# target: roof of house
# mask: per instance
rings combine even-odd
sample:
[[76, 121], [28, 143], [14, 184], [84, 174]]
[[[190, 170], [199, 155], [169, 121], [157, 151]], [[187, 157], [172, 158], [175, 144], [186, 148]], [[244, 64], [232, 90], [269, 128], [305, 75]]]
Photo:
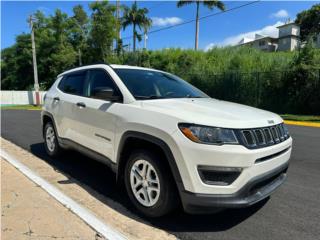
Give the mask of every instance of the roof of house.
[[281, 28], [289, 25], [294, 25], [298, 27], [299, 27], [299, 25], [293, 22], [288, 22], [290, 23], [286, 23], [277, 27], [277, 28]]

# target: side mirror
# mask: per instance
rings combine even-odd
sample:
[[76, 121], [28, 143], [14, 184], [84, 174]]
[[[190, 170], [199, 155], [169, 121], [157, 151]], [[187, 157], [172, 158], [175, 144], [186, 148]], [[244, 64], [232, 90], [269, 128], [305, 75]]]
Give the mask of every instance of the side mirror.
[[104, 100], [115, 102], [119, 101], [120, 100], [120, 96], [115, 96], [114, 94], [114, 90], [112, 88], [106, 87], [101, 87], [93, 89], [93, 92], [92, 97], [99, 99]]

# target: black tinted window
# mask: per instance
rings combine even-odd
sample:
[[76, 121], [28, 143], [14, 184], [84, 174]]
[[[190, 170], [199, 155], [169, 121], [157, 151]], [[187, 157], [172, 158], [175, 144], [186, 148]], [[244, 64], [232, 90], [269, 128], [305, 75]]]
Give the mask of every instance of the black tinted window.
[[97, 90], [105, 88], [109, 88], [113, 89], [116, 94], [118, 94], [118, 90], [110, 76], [103, 70], [90, 70], [89, 75], [88, 84], [86, 88], [86, 96], [91, 97], [95, 97], [94, 95]]
[[128, 69], [115, 69], [115, 71], [132, 94], [136, 99], [145, 99], [168, 98], [187, 98], [192, 97], [196, 98], [209, 97], [201, 91], [174, 75], [166, 73], [148, 70]]
[[85, 78], [85, 73], [77, 73], [79, 74], [74, 74], [65, 76], [60, 83], [58, 87], [59, 87], [59, 89], [66, 93], [77, 95], [83, 95], [83, 89]]

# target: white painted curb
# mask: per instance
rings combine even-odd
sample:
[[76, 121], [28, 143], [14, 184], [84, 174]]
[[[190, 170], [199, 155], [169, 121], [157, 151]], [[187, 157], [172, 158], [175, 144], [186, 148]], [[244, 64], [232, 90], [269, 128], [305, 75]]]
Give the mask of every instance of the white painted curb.
[[15, 158], [11, 156], [5, 151], [1, 149], [0, 155], [16, 168], [20, 171], [31, 180], [38, 185], [47, 192], [53, 197], [67, 208], [69, 209], [78, 216], [90, 226], [104, 237], [109, 240], [123, 240], [127, 239], [125, 236], [110, 227], [99, 219], [88, 210], [63, 193], [55, 187], [45, 180], [39, 176]]

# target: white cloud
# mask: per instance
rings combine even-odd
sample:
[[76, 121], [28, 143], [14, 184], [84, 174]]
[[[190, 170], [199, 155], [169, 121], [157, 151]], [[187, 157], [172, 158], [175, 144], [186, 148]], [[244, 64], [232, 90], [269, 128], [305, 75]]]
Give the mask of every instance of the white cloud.
[[289, 16], [289, 14], [286, 10], [282, 9], [277, 12], [271, 14], [270, 17], [275, 18], [288, 18]]
[[167, 17], [163, 18], [159, 17], [152, 17], [152, 25], [155, 26], [162, 26], [160, 27], [166, 26], [178, 24], [182, 22], [183, 20], [181, 18], [175, 17]]
[[252, 31], [243, 33], [225, 38], [222, 42], [208, 44], [205, 48], [206, 51], [214, 47], [219, 47], [231, 45], [232, 46], [237, 44], [244, 38], [248, 40], [252, 40], [255, 38], [255, 34], [264, 35], [262, 36], [278, 37], [279, 32], [277, 28], [279, 26], [284, 24], [284, 22], [279, 21], [273, 25], [269, 25], [257, 30]]

